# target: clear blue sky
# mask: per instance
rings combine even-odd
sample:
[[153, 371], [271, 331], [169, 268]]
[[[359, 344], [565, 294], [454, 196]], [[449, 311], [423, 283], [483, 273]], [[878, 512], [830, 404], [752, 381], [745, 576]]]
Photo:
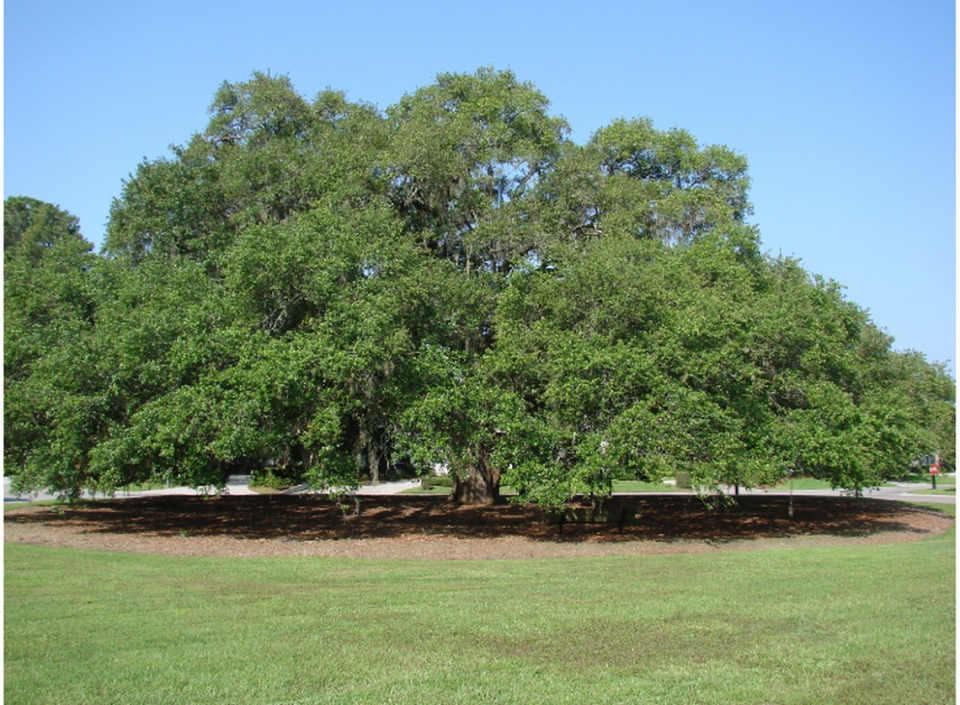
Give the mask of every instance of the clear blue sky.
[[447, 71], [474, 72], [480, 65], [513, 70], [520, 79], [534, 83], [570, 123], [577, 142], [618, 117], [649, 116], [658, 128], [685, 127], [702, 143], [724, 144], [749, 158], [755, 216], [766, 250], [800, 258], [808, 270], [845, 285], [847, 297], [870, 311], [874, 321], [896, 338], [896, 348], [921, 350], [930, 360], [955, 361], [956, 241], [956, 113], [955, 6], [953, 0], [810, 0], [802, 3], [767, 0], [653, 0], [484, 4], [445, 1], [257, 2], [203, 0], [152, 2], [5, 0], [4, 11], [4, 196], [24, 195], [55, 203], [79, 217], [85, 237], [100, 246], [111, 202], [140, 161], [168, 155], [170, 144], [182, 144], [206, 126], [208, 105], [221, 81], [244, 81], [256, 70], [287, 75], [308, 100], [327, 86], [384, 108]]

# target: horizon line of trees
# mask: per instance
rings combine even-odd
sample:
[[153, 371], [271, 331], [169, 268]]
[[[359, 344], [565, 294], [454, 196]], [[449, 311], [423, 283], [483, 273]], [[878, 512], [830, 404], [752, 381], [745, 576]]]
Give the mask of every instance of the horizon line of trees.
[[327, 490], [448, 465], [455, 479], [452, 497], [461, 502], [496, 502], [501, 481], [518, 490], [520, 499], [554, 507], [581, 493], [603, 497], [617, 476], [658, 480], [687, 469], [701, 486], [757, 486], [799, 470], [855, 492], [904, 473], [922, 456], [936, 452], [948, 467], [955, 463], [955, 383], [943, 365], [892, 347], [892, 341], [835, 283], [806, 272], [797, 260], [765, 254], [751, 216], [746, 158], [722, 146], [700, 144], [684, 129], [657, 130], [649, 119], [616, 120], [579, 146], [535, 86], [488, 67], [473, 74], [445, 74], [383, 111], [329, 89], [307, 102], [287, 78], [256, 73], [245, 83], [224, 83], [214, 96], [207, 127], [166, 157], [141, 162], [115, 199], [101, 253], [82, 237], [77, 219], [55, 206], [22, 196], [4, 203], [4, 469], [20, 489], [49, 488], [75, 497], [84, 489], [100, 492], [161, 476], [194, 486], [221, 486], [231, 472], [260, 472], [268, 459], [277, 473]]

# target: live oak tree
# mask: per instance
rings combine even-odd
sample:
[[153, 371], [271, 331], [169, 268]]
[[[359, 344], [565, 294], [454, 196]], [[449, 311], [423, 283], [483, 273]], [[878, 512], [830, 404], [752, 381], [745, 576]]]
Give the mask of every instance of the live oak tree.
[[475, 75], [441, 74], [435, 84], [406, 96], [387, 111], [393, 131], [388, 172], [391, 178], [391, 199], [406, 220], [407, 228], [428, 252], [450, 262], [466, 275], [481, 270], [505, 275], [535, 247], [543, 235], [527, 225], [527, 201], [543, 175], [549, 171], [563, 146], [568, 129], [564, 120], [548, 115], [548, 100], [530, 84], [518, 82], [512, 73], [481, 69]]
[[[412, 425], [406, 443], [416, 458], [429, 449], [437, 461], [450, 466], [456, 479], [452, 496], [464, 502], [494, 502], [499, 494], [500, 469], [496, 463], [502, 400], [481, 371], [483, 357], [496, 345], [496, 331], [492, 323], [499, 295], [513, 271], [534, 256], [548, 235], [529, 220], [530, 203], [542, 176], [550, 170], [565, 143], [566, 122], [547, 113], [548, 100], [530, 84], [518, 82], [512, 73], [482, 69], [473, 75], [441, 74], [435, 84], [407, 96], [387, 111], [393, 131], [388, 172], [391, 180], [390, 200], [404, 220], [404, 230], [426, 257], [438, 260], [430, 267], [435, 284], [431, 308], [435, 317], [418, 341], [424, 360], [443, 359], [454, 367], [439, 374], [423, 372], [423, 392], [404, 417]], [[433, 439], [424, 447], [417, 447], [415, 439]]]
[[550, 114], [546, 96], [508, 71], [483, 68], [472, 74], [445, 74], [382, 111], [327, 88], [310, 101], [299, 95], [288, 78], [256, 73], [246, 82], [223, 84], [215, 94], [208, 124], [168, 156], [139, 164], [113, 204], [103, 252], [95, 255], [66, 211], [26, 197], [5, 202], [5, 469], [22, 488], [49, 487], [73, 495], [158, 476], [198, 486], [220, 486], [230, 472], [270, 464], [286, 478], [337, 491], [391, 474], [451, 471], [454, 501], [498, 502], [503, 481], [519, 492], [518, 499], [555, 507], [578, 495], [605, 498], [617, 477], [664, 479], [686, 469], [699, 487], [754, 486], [800, 470], [856, 492], [906, 470], [926, 453], [954, 463], [955, 385], [945, 369], [915, 352], [902, 352], [836, 284], [809, 274], [795, 260], [765, 256], [751, 212], [746, 158], [723, 146], [701, 145], [683, 129], [658, 130], [648, 118], [617, 119], [580, 145], [569, 140], [566, 121]]

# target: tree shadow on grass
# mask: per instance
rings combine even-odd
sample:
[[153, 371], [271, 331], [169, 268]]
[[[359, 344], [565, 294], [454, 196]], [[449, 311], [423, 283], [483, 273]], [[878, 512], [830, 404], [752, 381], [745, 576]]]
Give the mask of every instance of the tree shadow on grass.
[[692, 495], [618, 496], [605, 501], [604, 507], [626, 511], [633, 518], [627, 523], [565, 523], [561, 529], [539, 508], [508, 503], [486, 507], [458, 506], [439, 496], [377, 496], [361, 498], [360, 515], [352, 515], [353, 504], [346, 509], [324, 497], [270, 495], [221, 497], [169, 496], [97, 501], [83, 505], [9, 512], [4, 518], [7, 523], [41, 523], [80, 532], [124, 535], [228, 537], [251, 540], [317, 541], [395, 538], [413, 535], [455, 539], [517, 537], [547, 542], [705, 541], [719, 543], [741, 540], [810, 536], [862, 538], [890, 532], [924, 535], [930, 532], [918, 527], [917, 514], [929, 514], [930, 510], [902, 503], [872, 499], [802, 496], [793, 498], [793, 518], [789, 514], [789, 498], [781, 496], [747, 497], [726, 508], [712, 508]]

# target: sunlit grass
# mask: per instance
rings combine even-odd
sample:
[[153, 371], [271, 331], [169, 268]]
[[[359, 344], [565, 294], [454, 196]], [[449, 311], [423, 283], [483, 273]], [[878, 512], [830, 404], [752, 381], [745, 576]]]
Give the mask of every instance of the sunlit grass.
[[[928, 475], [921, 476], [915, 476], [905, 481], [920, 486], [930, 486], [932, 483], [932, 476]], [[936, 482], [938, 486], [943, 485], [956, 485], [956, 476], [947, 474], [938, 474]]]
[[916, 495], [942, 495], [955, 496], [956, 492], [956, 485], [949, 485], [946, 487], [941, 487], [938, 482], [938, 488], [936, 489], [931, 488], [920, 490], [911, 490], [909, 494]]
[[[677, 488], [675, 484], [670, 484], [659, 482], [650, 482], [635, 480], [614, 480], [613, 485], [613, 493], [672, 492], [680, 491], [685, 492], [690, 492], [693, 490]], [[418, 495], [427, 494], [450, 494], [451, 487], [445, 486], [432, 486], [427, 489], [423, 489], [418, 487], [403, 491], [401, 494], [414, 494]], [[509, 486], [505, 485], [501, 487], [501, 494], [507, 496], [515, 494], [515, 490]]]
[[791, 489], [799, 491], [810, 490], [827, 490], [832, 489], [831, 484], [827, 481], [811, 477], [799, 476], [792, 479], [786, 478], [775, 485], [771, 486], [770, 489], [781, 490], [789, 490]]
[[689, 492], [694, 491], [689, 488], [680, 488], [674, 483], [652, 482], [637, 480], [615, 480], [613, 483], [613, 489], [614, 493], [632, 493], [655, 492]]
[[955, 622], [955, 539], [949, 535], [901, 544], [626, 558], [435, 562], [301, 558], [245, 559], [165, 557], [5, 545], [5, 699], [7, 703], [449, 703], [809, 703], [930, 704], [954, 702]]

